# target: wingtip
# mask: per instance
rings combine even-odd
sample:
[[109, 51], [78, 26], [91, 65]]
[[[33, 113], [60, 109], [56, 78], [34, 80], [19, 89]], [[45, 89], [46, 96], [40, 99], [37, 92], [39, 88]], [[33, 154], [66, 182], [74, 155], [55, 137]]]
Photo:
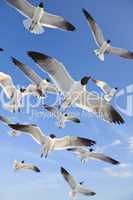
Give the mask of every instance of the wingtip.
[[40, 169], [38, 167], [34, 166], [33, 170], [38, 173], [40, 173]]
[[76, 29], [76, 27], [70, 23], [68, 22], [66, 22], [66, 26], [65, 24], [67, 30], [70, 31], [75, 31]]
[[86, 138], [78, 137], [78, 139], [82, 141], [80, 142], [85, 146], [92, 146], [96, 144], [96, 141]]
[[30, 58], [31, 57], [36, 63], [38, 60], [42, 60], [51, 59], [51, 57], [47, 55], [43, 54], [39, 52], [32, 51], [28, 51], [27, 54]]
[[87, 20], [88, 19], [94, 21], [95, 21], [88, 11], [87, 10], [83, 8], [82, 11], [84, 14]]
[[60, 170], [62, 174], [68, 174], [68, 173], [64, 167], [61, 167]]
[[111, 112], [112, 120], [111, 121], [112, 123], [120, 125], [125, 123], [125, 122], [121, 115], [112, 107], [111, 108]]

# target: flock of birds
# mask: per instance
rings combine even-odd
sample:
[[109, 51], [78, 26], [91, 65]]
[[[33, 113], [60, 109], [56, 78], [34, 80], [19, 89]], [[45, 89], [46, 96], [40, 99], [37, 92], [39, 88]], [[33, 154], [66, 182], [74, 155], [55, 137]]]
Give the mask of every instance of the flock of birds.
[[[20, 69], [31, 82], [27, 87], [18, 89], [14, 84], [11, 76], [0, 71], [0, 84], [6, 96], [10, 101], [2, 106], [7, 110], [16, 112], [21, 110], [21, 100], [28, 95], [32, 95], [38, 98], [46, 98], [49, 93], [57, 94], [63, 96], [61, 103], [54, 106], [43, 105], [44, 111], [46, 110], [52, 114], [52, 116], [56, 118], [58, 127], [63, 128], [65, 127], [66, 122], [80, 123], [80, 119], [77, 117], [68, 113], [68, 109], [74, 106], [92, 113], [93, 114], [107, 122], [118, 124], [123, 124], [124, 120], [111, 104], [113, 98], [117, 92], [117, 88], [112, 88], [105, 82], [101, 80], [96, 80], [92, 77], [86, 76], [82, 77], [79, 81], [74, 80], [63, 64], [54, 58], [39, 52], [28, 51], [27, 54], [37, 65], [42, 70], [47, 73], [50, 79], [43, 80], [40, 76], [27, 65], [20, 61], [16, 58], [12, 56], [12, 61], [15, 66]], [[24, 124], [18, 123], [14, 124], [11, 120], [3, 116], [0, 116], [0, 121], [10, 127], [12, 136], [18, 136], [21, 132], [30, 136], [39, 144], [41, 145], [42, 149], [41, 157], [47, 158], [52, 151], [61, 150], [67, 150], [76, 154], [84, 164], [87, 160], [92, 159], [103, 161], [115, 165], [121, 164], [120, 162], [100, 152], [95, 152], [92, 147], [97, 143], [94, 140], [87, 138], [75, 136], [66, 136], [58, 139], [55, 135], [48, 135], [35, 124]], [[14, 8], [27, 18], [23, 22], [25, 28], [30, 32], [34, 34], [40, 34], [44, 32], [45, 27], [52, 28], [56, 28], [68, 31], [74, 31], [75, 27], [70, 22], [66, 21], [63, 17], [50, 14], [45, 11], [43, 1], [36, 7], [31, 4], [26, 0], [5, 0], [8, 4]], [[133, 52], [123, 49], [111, 46], [111, 41], [105, 39], [101, 30], [91, 15], [87, 10], [83, 9], [83, 13], [92, 32], [94, 38], [99, 48], [93, 51], [101, 61], [104, 61], [104, 55], [110, 53], [129, 59], [133, 59]], [[83, 186], [83, 182], [78, 183], [67, 170], [61, 167], [61, 173], [71, 188], [70, 197], [75, 197], [77, 193], [79, 193], [88, 196], [92, 196], [96, 194], [95, 192]], [[14, 170], [27, 169], [37, 172], [41, 172], [38, 167], [24, 162], [25, 161], [19, 162], [15, 160], [13, 163]], [[92, 81], [96, 86], [100, 88], [103, 93], [103, 97], [99, 97], [86, 89], [88, 81]], [[5, 51], [1, 47], [0, 51]], [[90, 146], [90, 150], [86, 148]]]

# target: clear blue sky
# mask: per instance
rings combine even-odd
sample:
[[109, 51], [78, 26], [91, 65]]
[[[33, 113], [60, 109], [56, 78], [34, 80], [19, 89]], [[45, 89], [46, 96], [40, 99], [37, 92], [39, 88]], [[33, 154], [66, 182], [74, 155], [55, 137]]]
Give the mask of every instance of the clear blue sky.
[[[10, 137], [8, 134], [9, 129], [5, 126], [1, 124], [0, 133], [0, 199], [5, 200], [20, 200], [24, 199], [28, 200], [59, 199], [68, 199], [68, 194], [69, 188], [59, 173], [60, 166], [64, 166], [68, 170], [75, 176], [78, 181], [85, 181], [85, 185], [94, 190], [98, 194], [91, 199], [98, 200], [108, 199], [109, 200], [131, 200], [133, 193], [132, 185], [133, 179], [133, 144], [130, 142], [133, 135], [133, 118], [122, 114], [126, 122], [124, 126], [111, 125], [106, 123], [99, 119], [86, 117], [81, 117], [81, 125], [69, 124], [62, 131], [57, 128], [53, 119], [44, 119], [37, 117], [32, 117], [31, 113], [27, 115], [24, 110], [19, 114], [12, 114], [6, 111], [1, 108], [0, 113], [11, 118], [16, 122], [31, 123], [35, 123], [41, 127], [46, 134], [53, 133], [60, 137], [68, 134], [89, 137], [97, 141], [97, 148], [102, 148], [107, 145], [112, 145], [108, 148], [103, 148], [105, 153], [121, 161], [124, 165], [117, 167], [113, 167], [107, 164], [91, 161], [82, 166], [80, 162], [74, 155], [67, 152], [55, 152], [49, 155], [48, 160], [43, 160], [39, 157], [40, 153], [40, 146], [35, 143], [30, 137], [22, 135], [16, 138]], [[102, 28], [107, 39], [110, 39], [115, 46], [122, 47], [133, 50], [133, 0], [113, 0], [109, 1], [103, 0], [98, 1], [96, 0], [90, 1], [84, 0], [66, 0], [68, 1], [55, 0], [45, 1], [45, 9], [49, 12], [56, 14], [62, 15], [77, 27], [76, 32], [63, 32], [58, 30], [46, 29], [44, 34], [39, 36], [35, 36], [26, 31], [23, 26], [22, 21], [24, 17], [7, 5], [4, 1], [0, 1], [0, 46], [5, 49], [5, 53], [0, 55], [0, 61], [1, 71], [10, 74], [13, 78], [15, 84], [20, 85], [26, 85], [30, 83], [21, 72], [12, 65], [10, 58], [11, 54], [29, 65], [39, 73], [42, 77], [47, 78], [46, 74], [42, 73], [26, 55], [26, 51], [30, 50], [39, 51], [57, 58], [62, 61], [73, 77], [78, 80], [84, 75], [88, 74], [98, 79], [105, 80], [113, 86], [122, 89], [133, 83], [133, 61], [128, 60], [113, 56], [107, 56], [104, 63], [100, 62], [95, 56], [92, 51], [96, 46], [93, 39], [82, 12], [82, 7], [89, 10]], [[12, 162], [14, 159], [23, 160], [34, 163], [40, 167], [42, 173], [38, 175], [32, 172], [20, 172], [14, 173], [12, 169]], [[117, 99], [116, 102], [119, 106], [125, 107], [126, 96]], [[36, 6], [41, 1], [31, 0]], [[94, 89], [91, 83], [87, 88]], [[78, 195], [77, 200], [85, 198]], [[50, 96], [50, 102], [54, 98]], [[116, 144], [116, 140], [119, 140], [119, 144]], [[114, 172], [118, 175], [114, 178]], [[106, 171], [112, 171], [108, 174]]]

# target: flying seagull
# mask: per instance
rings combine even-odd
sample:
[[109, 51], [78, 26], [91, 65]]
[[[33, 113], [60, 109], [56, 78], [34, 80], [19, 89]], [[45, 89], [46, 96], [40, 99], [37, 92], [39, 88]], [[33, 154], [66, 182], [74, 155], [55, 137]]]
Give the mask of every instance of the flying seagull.
[[86, 196], [92, 196], [96, 195], [96, 193], [89, 189], [82, 186], [83, 184], [83, 182], [79, 183], [76, 182], [72, 175], [70, 175], [68, 171], [62, 167], [61, 168], [61, 173], [64, 178], [69, 185], [71, 189], [70, 193], [69, 191], [69, 196], [72, 198], [74, 198], [78, 193]]
[[117, 87], [113, 88], [112, 88], [105, 82], [100, 80], [96, 80], [92, 78], [91, 80], [105, 93], [104, 98], [107, 102], [111, 102], [111, 101], [116, 94], [116, 93], [118, 89]]
[[114, 164], [112, 165], [116, 165], [120, 164], [120, 162], [112, 158], [101, 153], [95, 152], [94, 153], [93, 149], [90, 149], [90, 151], [87, 150], [82, 148], [75, 148], [71, 149], [68, 149], [68, 151], [72, 151], [73, 152], [79, 157], [82, 163], [84, 163], [89, 160], [91, 159], [92, 160], [98, 160], [103, 161], [107, 163]]
[[33, 83], [31, 84], [25, 89], [25, 93], [29, 93], [34, 94], [39, 97], [42, 96], [46, 96], [44, 95], [48, 92], [49, 93], [59, 93], [59, 92], [55, 85], [51, 83], [50, 83], [48, 79], [43, 79], [33, 70], [28, 66], [23, 63], [17, 59], [13, 57], [12, 56], [12, 61], [15, 66], [24, 73], [27, 78]]
[[65, 123], [70, 121], [76, 123], [80, 123], [80, 120], [76, 117], [72, 115], [66, 114], [65, 114], [60, 111], [55, 107], [52, 107], [45, 104], [44, 107], [47, 111], [49, 111], [57, 120], [59, 129], [60, 128], [64, 128], [65, 127]]
[[[0, 121], [8, 126], [8, 125], [14, 123], [8, 118], [4, 117], [0, 115]], [[12, 129], [12, 130], [9, 134], [12, 136], [18, 136], [19, 135], [17, 130]]]
[[[86, 85], [89, 79], [89, 77], [84, 77], [79, 81], [75, 81], [70, 75], [65, 68], [64, 65], [54, 58], [48, 56], [41, 53], [30, 51], [29, 50], [28, 54], [35, 62], [41, 69], [48, 73], [49, 76], [53, 82], [65, 97], [69, 97], [69, 103], [73, 104], [73, 105], [92, 113], [106, 121], [112, 123], [119, 124], [123, 124], [124, 122], [123, 118], [120, 115], [109, 103], [102, 98], [97, 96], [91, 92], [87, 91], [86, 89]], [[73, 97], [75, 94], [75, 100]]]
[[45, 158], [46, 158], [51, 151], [56, 150], [62, 150], [70, 148], [80, 147], [91, 146], [95, 144], [96, 142], [87, 138], [72, 136], [67, 136], [60, 138], [56, 138], [56, 136], [52, 134], [50, 136], [46, 136], [38, 126], [34, 125], [14, 124], [9, 124], [10, 127], [16, 130], [22, 131], [23, 132], [27, 132], [27, 134], [31, 136], [37, 143], [41, 145], [43, 149], [42, 151], [41, 158], [44, 154]]
[[87, 22], [91, 29], [94, 39], [96, 43], [99, 47], [99, 49], [94, 50], [94, 52], [98, 58], [102, 61], [104, 61], [104, 57], [105, 53], [109, 53], [122, 57], [129, 59], [133, 59], [133, 52], [131, 52], [125, 49], [119, 48], [118, 48], [111, 46], [111, 41], [105, 39], [102, 31], [98, 25], [89, 12], [84, 9], [83, 8], [83, 12], [87, 20]]
[[19, 162], [16, 160], [14, 160], [13, 163], [13, 167], [15, 171], [24, 169], [25, 170], [31, 170], [38, 173], [40, 172], [40, 169], [36, 166], [32, 164], [25, 163], [24, 161]]
[[52, 28], [57, 29], [55, 28], [60, 29], [68, 31], [74, 31], [75, 29], [75, 27], [70, 23], [60, 16], [53, 15], [44, 11], [44, 3], [42, 2], [41, 1], [37, 7], [36, 7], [31, 4], [26, 0], [6, 0], [8, 4], [17, 10], [20, 14], [24, 15], [27, 19], [23, 21], [24, 27], [29, 31], [32, 33], [36, 34], [40, 34], [44, 32], [44, 27]]

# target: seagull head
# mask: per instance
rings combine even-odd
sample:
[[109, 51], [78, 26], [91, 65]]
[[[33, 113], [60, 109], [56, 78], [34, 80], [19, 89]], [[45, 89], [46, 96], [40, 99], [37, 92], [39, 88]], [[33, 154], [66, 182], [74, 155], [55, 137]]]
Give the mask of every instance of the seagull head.
[[78, 184], [82, 185], [84, 184], [84, 181], [83, 181]]
[[90, 147], [89, 151], [92, 152], [95, 150], [91, 148]]
[[81, 85], [85, 86], [85, 84], [86, 86], [88, 82], [91, 78], [91, 76], [84, 76], [81, 80]]
[[44, 3], [42, 2], [40, 2], [39, 6], [40, 8], [44, 8]]
[[49, 135], [51, 139], [53, 139], [57, 137], [53, 134], [51, 134]]
[[110, 44], [111, 42], [111, 40], [107, 40], [107, 44]]

